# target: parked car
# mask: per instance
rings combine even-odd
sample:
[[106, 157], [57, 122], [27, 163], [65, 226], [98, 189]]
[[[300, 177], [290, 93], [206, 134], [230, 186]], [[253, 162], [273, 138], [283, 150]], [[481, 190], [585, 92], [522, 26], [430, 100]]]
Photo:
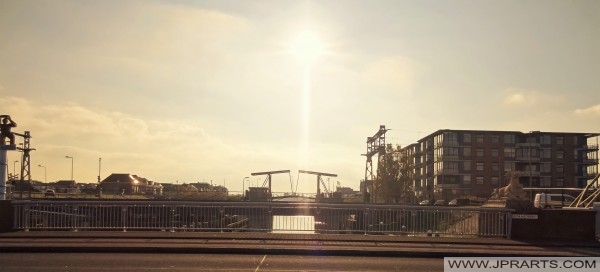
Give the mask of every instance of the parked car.
[[429, 206], [434, 204], [436, 202], [433, 200], [424, 200], [420, 202], [419, 205], [422, 206]]
[[457, 199], [452, 199], [448, 204], [448, 206], [467, 206], [471, 204], [471, 203], [470, 199], [466, 198], [455, 198]]
[[56, 194], [55, 195], [55, 190], [51, 189], [47, 189], [46, 191], [45, 189], [44, 196], [47, 197], [52, 196], [53, 198]]
[[570, 195], [564, 194], [557, 194], [537, 193], [534, 198], [534, 206], [537, 208], [549, 209], [550, 208], [561, 208], [565, 206], [569, 206], [576, 199]]
[[438, 200], [434, 202], [434, 206], [446, 206], [449, 204], [444, 200]]

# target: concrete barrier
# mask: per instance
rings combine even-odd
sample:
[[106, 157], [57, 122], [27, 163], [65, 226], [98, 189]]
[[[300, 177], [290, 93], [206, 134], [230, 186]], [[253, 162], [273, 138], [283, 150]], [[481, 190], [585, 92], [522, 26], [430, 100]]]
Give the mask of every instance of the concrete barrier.
[[0, 233], [9, 232], [13, 231], [13, 226], [14, 214], [12, 205], [10, 200], [0, 200]]
[[596, 236], [599, 237], [600, 237], [600, 202], [594, 202], [593, 209], [597, 211], [596, 216]]
[[596, 241], [597, 223], [596, 210], [579, 208], [575, 209], [571, 208], [565, 208], [561, 209], [540, 209], [537, 214], [514, 214], [512, 220], [511, 238], [521, 240], [545, 240], [549, 239], [560, 240]]

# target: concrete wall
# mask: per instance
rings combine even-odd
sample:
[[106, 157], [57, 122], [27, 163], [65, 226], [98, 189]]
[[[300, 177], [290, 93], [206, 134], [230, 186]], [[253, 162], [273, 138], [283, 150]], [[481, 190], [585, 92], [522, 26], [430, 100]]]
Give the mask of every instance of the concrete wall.
[[600, 202], [594, 202], [593, 209], [597, 211], [596, 216], [596, 236], [599, 236], [600, 238]]
[[542, 239], [569, 240], [576, 240], [581, 241], [585, 240], [596, 241], [596, 211], [587, 209], [546, 209], [544, 210], [539, 210], [537, 214], [531, 214], [527, 216], [537, 215], [537, 219], [528, 219], [524, 218], [520, 219], [513, 217], [512, 221], [511, 238], [519, 240], [538, 240]]
[[14, 214], [13, 208], [11, 204], [11, 201], [7, 200], [0, 200], [0, 233], [13, 231], [13, 222], [14, 218], [13, 214]]

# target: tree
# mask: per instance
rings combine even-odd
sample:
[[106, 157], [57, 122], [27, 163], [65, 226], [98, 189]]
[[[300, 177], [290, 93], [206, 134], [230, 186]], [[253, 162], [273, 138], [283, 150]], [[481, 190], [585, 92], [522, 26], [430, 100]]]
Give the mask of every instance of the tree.
[[394, 203], [403, 203], [410, 202], [412, 199], [411, 185], [414, 177], [413, 168], [413, 156], [407, 150], [403, 150], [400, 146], [396, 146], [388, 145], [386, 148], [386, 154], [380, 157], [378, 165], [376, 182], [375, 183], [375, 202]]

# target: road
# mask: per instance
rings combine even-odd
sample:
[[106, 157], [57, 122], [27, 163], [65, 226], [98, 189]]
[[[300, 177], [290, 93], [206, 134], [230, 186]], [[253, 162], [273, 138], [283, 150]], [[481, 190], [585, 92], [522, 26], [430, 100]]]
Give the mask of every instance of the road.
[[443, 258], [407, 258], [373, 257], [326, 256], [272, 255], [247, 255], [225, 254], [167, 254], [83, 253], [2, 253], [0, 257], [0, 264], [2, 272], [41, 271], [95, 271], [166, 271], [170, 272], [187, 271], [408, 271], [443, 271]]

